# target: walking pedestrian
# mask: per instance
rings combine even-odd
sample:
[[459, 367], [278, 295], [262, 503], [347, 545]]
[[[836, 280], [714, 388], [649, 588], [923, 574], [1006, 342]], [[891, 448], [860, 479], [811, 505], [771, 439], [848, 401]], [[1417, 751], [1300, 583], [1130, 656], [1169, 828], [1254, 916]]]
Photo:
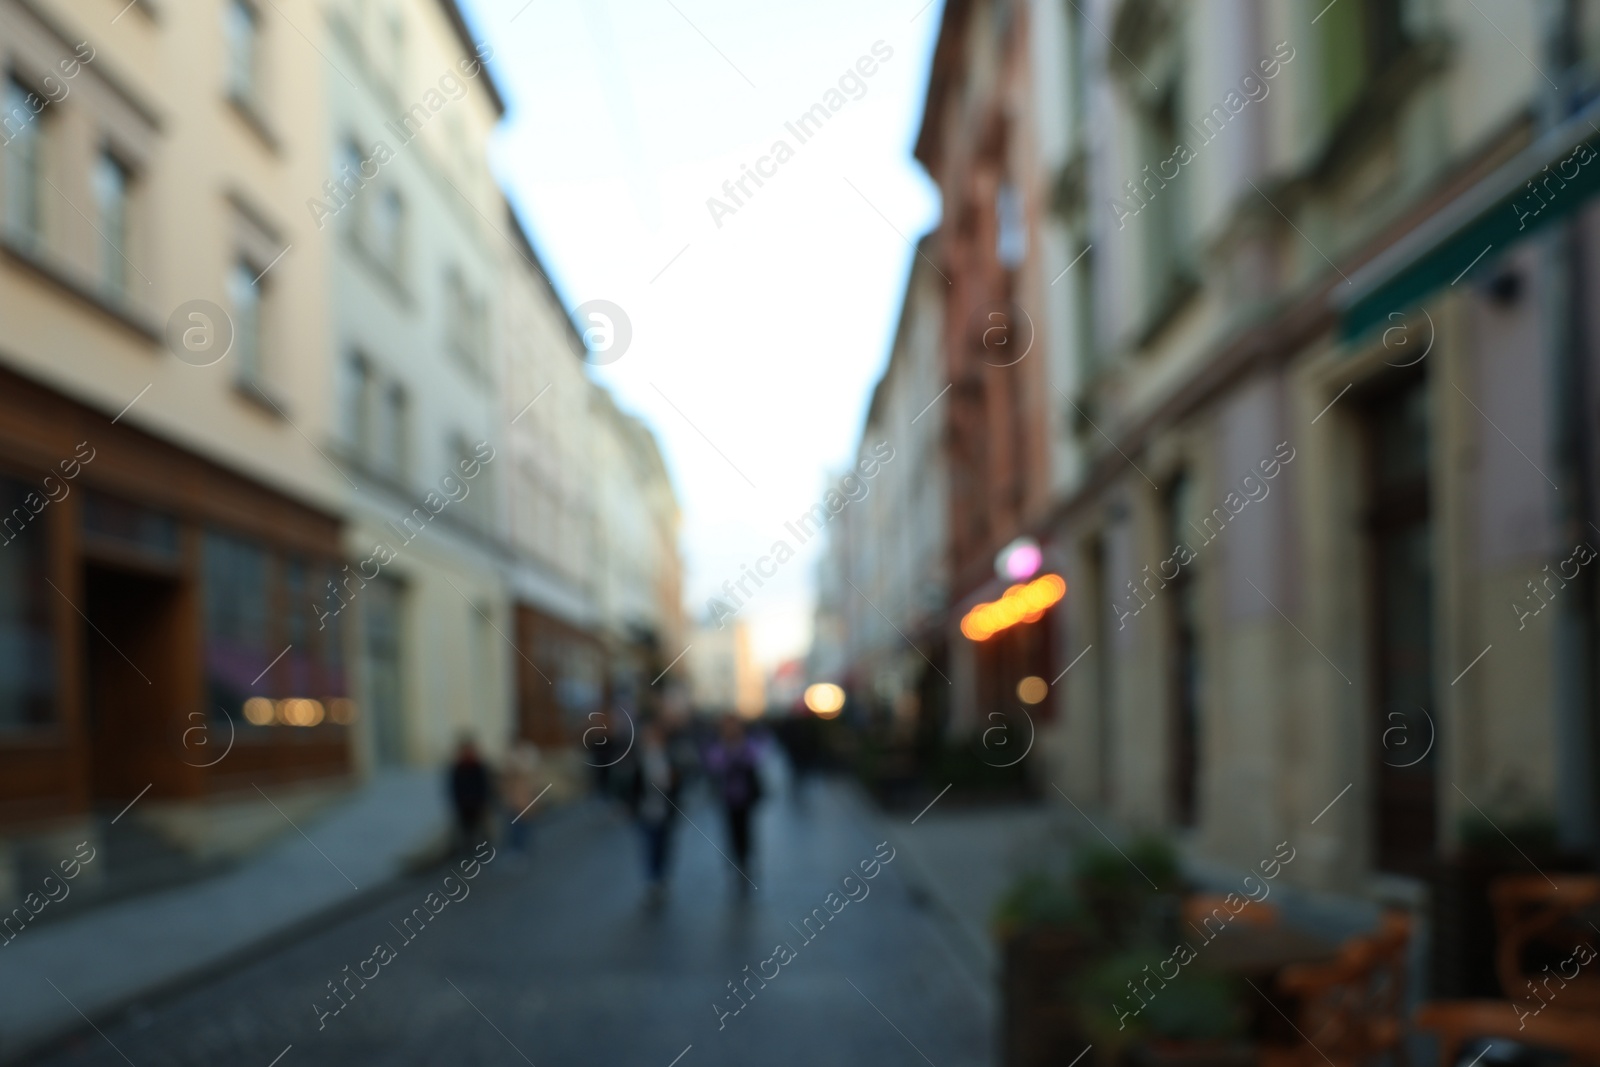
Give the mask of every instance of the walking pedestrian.
[[640, 723], [637, 755], [631, 762], [626, 792], [643, 840], [649, 900], [658, 904], [665, 895], [666, 874], [669, 861], [676, 802], [682, 779], [681, 771], [673, 759], [667, 736], [660, 722], [651, 716]]
[[460, 740], [456, 757], [450, 768], [449, 788], [456, 819], [458, 835], [457, 848], [463, 852], [470, 852], [476, 844], [484, 839], [484, 817], [490, 802], [491, 786], [489, 772], [479, 755], [474, 740], [468, 734]]
[[759, 753], [740, 720], [730, 715], [723, 721], [720, 739], [711, 746], [706, 757], [706, 767], [716, 784], [725, 815], [732, 858], [740, 874], [740, 893], [748, 892], [749, 880], [746, 871], [751, 850], [751, 819], [754, 808], [763, 795], [759, 764]]

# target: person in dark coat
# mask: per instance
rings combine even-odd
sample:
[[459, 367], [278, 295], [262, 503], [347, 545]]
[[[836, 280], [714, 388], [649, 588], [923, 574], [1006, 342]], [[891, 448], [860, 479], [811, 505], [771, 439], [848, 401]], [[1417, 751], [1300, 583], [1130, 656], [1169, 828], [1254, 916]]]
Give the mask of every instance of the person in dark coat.
[[484, 821], [491, 797], [491, 783], [488, 769], [481, 759], [471, 737], [461, 739], [449, 776], [449, 791], [455, 814], [459, 838], [458, 845], [464, 851], [469, 851], [478, 843], [485, 840]]
[[747, 872], [751, 846], [751, 816], [763, 793], [759, 765], [759, 752], [738, 718], [730, 716], [723, 721], [720, 739], [708, 750], [705, 761], [706, 768], [716, 785], [725, 815], [732, 858], [741, 876], [739, 884], [741, 892], [747, 892], [750, 883]]
[[651, 902], [659, 903], [664, 895], [672, 841], [677, 798], [682, 784], [682, 769], [675, 758], [670, 740], [661, 722], [652, 716], [640, 723], [639, 744], [626, 770], [624, 792], [639, 827], [644, 844], [646, 872]]

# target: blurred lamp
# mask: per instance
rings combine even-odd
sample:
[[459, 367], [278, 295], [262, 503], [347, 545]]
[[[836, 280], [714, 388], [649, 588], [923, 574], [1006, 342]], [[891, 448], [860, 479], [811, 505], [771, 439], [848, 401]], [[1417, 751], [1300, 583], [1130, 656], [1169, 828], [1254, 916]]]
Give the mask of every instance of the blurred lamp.
[[1029, 676], [1022, 679], [1017, 686], [1017, 696], [1024, 704], [1036, 705], [1042, 702], [1048, 694], [1048, 685], [1040, 676]]
[[806, 707], [820, 718], [830, 719], [838, 715], [842, 709], [845, 701], [845, 694], [842, 688], [832, 683], [818, 683], [808, 687], [804, 692], [803, 699]]
[[1057, 575], [1046, 574], [1026, 584], [1019, 584], [1009, 587], [998, 601], [978, 604], [963, 617], [960, 624], [961, 633], [972, 641], [984, 641], [1002, 631], [1018, 624], [1035, 622], [1052, 606], [1064, 596], [1067, 588], [1064, 580]]
[[997, 554], [995, 561], [996, 574], [1004, 580], [1016, 582], [1031, 578], [1038, 572], [1042, 563], [1042, 550], [1034, 538], [1020, 537], [1011, 542]]

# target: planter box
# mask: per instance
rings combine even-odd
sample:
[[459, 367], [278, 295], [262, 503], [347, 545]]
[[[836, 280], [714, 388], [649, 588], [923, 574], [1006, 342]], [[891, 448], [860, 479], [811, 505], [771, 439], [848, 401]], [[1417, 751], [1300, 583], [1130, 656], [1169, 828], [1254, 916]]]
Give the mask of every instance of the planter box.
[[1033, 927], [1012, 931], [1002, 937], [1002, 1064], [1006, 1067], [1060, 1067], [1078, 1055], [1089, 1044], [1067, 989], [1091, 957], [1078, 934], [1053, 928]]
[[1188, 1041], [1153, 1039], [1135, 1044], [1126, 1055], [1127, 1067], [1256, 1067], [1259, 1055], [1256, 1046], [1249, 1041], [1233, 1040], [1198, 1040]]

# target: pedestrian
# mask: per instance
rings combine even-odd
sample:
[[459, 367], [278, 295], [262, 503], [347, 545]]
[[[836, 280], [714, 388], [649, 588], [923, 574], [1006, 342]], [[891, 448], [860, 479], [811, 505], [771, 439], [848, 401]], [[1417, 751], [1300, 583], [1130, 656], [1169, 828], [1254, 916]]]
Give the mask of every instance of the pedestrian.
[[540, 780], [540, 753], [536, 746], [526, 740], [514, 739], [506, 760], [502, 776], [501, 791], [504, 809], [507, 817], [507, 840], [512, 853], [524, 856], [528, 851], [532, 833], [533, 816], [529, 809], [543, 787]]
[[676, 802], [683, 775], [674, 760], [665, 730], [657, 719], [650, 717], [640, 723], [638, 749], [629, 769], [626, 792], [643, 840], [649, 898], [652, 903], [659, 903], [665, 895], [666, 875], [669, 862]]
[[455, 815], [458, 834], [457, 846], [460, 851], [468, 852], [484, 838], [484, 818], [489, 805], [491, 790], [489, 772], [479, 755], [474, 741], [470, 735], [464, 735], [459, 742], [456, 757], [450, 768], [449, 789]]
[[739, 719], [729, 716], [723, 720], [720, 739], [711, 746], [706, 757], [706, 768], [715, 783], [723, 807], [733, 861], [741, 876], [739, 887], [741, 893], [748, 892], [749, 880], [746, 870], [751, 849], [751, 816], [763, 793], [759, 764], [759, 752]]

